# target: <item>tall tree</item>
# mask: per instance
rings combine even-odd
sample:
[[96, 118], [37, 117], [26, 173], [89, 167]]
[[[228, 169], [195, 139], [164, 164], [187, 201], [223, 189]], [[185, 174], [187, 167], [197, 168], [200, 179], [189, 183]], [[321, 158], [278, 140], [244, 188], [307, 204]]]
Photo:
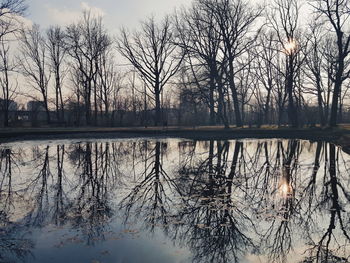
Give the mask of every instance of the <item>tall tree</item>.
[[62, 66], [64, 58], [66, 54], [65, 35], [64, 31], [58, 26], [50, 27], [47, 31], [47, 45], [50, 61], [50, 65], [51, 69], [54, 74], [55, 82], [55, 98], [56, 112], [57, 120], [64, 121], [64, 104], [62, 91], [63, 81], [63, 71]]
[[14, 67], [10, 61], [10, 55], [9, 57], [10, 47], [3, 38], [0, 38], [0, 84], [2, 96], [1, 95], [2, 100], [0, 105], [0, 109], [4, 114], [4, 127], [9, 127], [9, 113], [11, 105], [11, 102], [15, 94], [16, 89], [18, 85], [14, 86], [10, 84], [10, 74], [14, 69]]
[[202, 97], [209, 107], [211, 126], [216, 123], [215, 117], [216, 113], [215, 109], [217, 103], [217, 113], [227, 129], [229, 125], [227, 118], [223, 82], [222, 66], [224, 59], [223, 53], [220, 48], [221, 44], [220, 30], [215, 20], [214, 10], [210, 8], [203, 2], [196, 0], [190, 10], [184, 10], [177, 18], [177, 29], [179, 37], [179, 44], [186, 52], [186, 62], [188, 70], [193, 76], [194, 81], [199, 90]]
[[334, 36], [337, 48], [337, 54], [335, 55], [334, 76], [332, 76], [332, 80], [334, 83], [334, 89], [332, 101], [331, 112], [329, 123], [331, 127], [337, 126], [339, 101], [340, 101], [342, 85], [345, 80], [350, 77], [350, 68], [347, 68], [347, 60], [350, 53], [350, 27], [348, 21], [350, 17], [350, 2], [346, 0], [312, 0], [310, 2], [318, 14], [320, 14], [321, 19], [327, 21], [330, 27], [329, 29]]
[[42, 99], [42, 103], [47, 115], [47, 122], [50, 123], [50, 115], [48, 101], [49, 101], [48, 96], [49, 82], [51, 73], [47, 68], [47, 48], [45, 40], [41, 34], [39, 26], [35, 24], [31, 29], [22, 29], [20, 36], [20, 52], [21, 50], [20, 62], [21, 70], [23, 74], [29, 81], [32, 88], [40, 93]]
[[296, 91], [295, 81], [298, 75], [301, 64], [300, 56], [299, 56], [302, 45], [302, 40], [299, 31], [299, 5], [298, 0], [275, 0], [275, 4], [274, 8], [269, 16], [269, 20], [270, 24], [276, 33], [279, 42], [286, 57], [286, 63], [285, 84], [288, 100], [288, 119], [292, 127], [298, 127], [299, 123], [298, 117], [297, 99], [295, 95]]
[[79, 72], [79, 78], [82, 88], [82, 96], [84, 101], [86, 124], [90, 125], [91, 121], [92, 95], [93, 95], [95, 110], [95, 124], [97, 124], [97, 86], [96, 84], [98, 68], [98, 60], [100, 56], [110, 44], [111, 42], [109, 37], [105, 31], [102, 24], [102, 19], [99, 17], [95, 17], [89, 12], [84, 12], [82, 20], [75, 24], [68, 26], [66, 36], [67, 50], [73, 61], [74, 66]]
[[101, 54], [98, 60], [98, 78], [99, 92], [98, 96], [101, 101], [100, 105], [101, 111], [101, 115], [104, 110], [105, 119], [107, 122], [109, 116], [110, 108], [114, 91], [118, 90], [119, 88], [117, 84], [117, 73], [114, 62], [115, 58], [110, 47]]
[[326, 125], [327, 117], [328, 113], [327, 104], [327, 98], [325, 98], [324, 94], [327, 89], [326, 88], [325, 78], [327, 75], [324, 69], [326, 58], [324, 51], [326, 41], [322, 39], [328, 36], [322, 33], [324, 28], [318, 23], [314, 23], [310, 25], [310, 29], [309, 36], [310, 42], [309, 46], [307, 50], [305, 50], [306, 54], [306, 66], [304, 69], [305, 75], [310, 81], [313, 85], [310, 92], [316, 96], [318, 108], [320, 123], [322, 127]]
[[2, 102], [1, 105], [1, 109], [4, 113], [4, 125], [5, 127], [9, 126], [9, 113], [10, 101], [14, 93], [14, 91], [10, 82], [10, 78], [9, 73], [13, 70], [13, 66], [10, 62], [10, 57], [9, 55], [10, 51], [9, 40], [8, 35], [15, 33], [18, 31], [17, 17], [23, 15], [27, 7], [24, 0], [5, 0], [0, 3], [0, 54], [1, 66], [0, 70], [1, 76], [0, 75], [1, 95]]
[[240, 108], [239, 98], [237, 86], [235, 82], [236, 73], [241, 69], [237, 65], [237, 59], [244, 54], [251, 48], [255, 41], [255, 38], [253, 32], [253, 26], [260, 15], [262, 11], [254, 8], [247, 2], [243, 0], [221, 0], [215, 1], [203, 0], [209, 9], [213, 9], [220, 33], [223, 44], [222, 48], [226, 57], [227, 77], [230, 90], [231, 91], [236, 120], [236, 124], [239, 128], [243, 126], [242, 115]]
[[254, 90], [254, 95], [257, 101], [258, 105], [259, 118], [258, 119], [260, 125], [262, 121], [267, 124], [272, 122], [271, 118], [274, 90], [275, 92], [277, 87], [278, 76], [283, 73], [279, 70], [278, 66], [280, 59], [278, 48], [276, 42], [276, 34], [272, 31], [264, 31], [258, 38], [258, 44], [253, 50], [255, 58], [254, 63], [254, 76], [257, 80], [258, 88]]
[[124, 27], [121, 31], [121, 34], [117, 42], [117, 46], [119, 51], [139, 72], [150, 87], [150, 90], [154, 97], [155, 107], [155, 125], [157, 126], [161, 124], [162, 117], [161, 114], [161, 94], [164, 87], [168, 82], [177, 72], [183, 59], [183, 54], [176, 58], [177, 52], [177, 48], [171, 26], [170, 19], [167, 15], [160, 24], [157, 24], [153, 17], [149, 18], [142, 23], [140, 31], [135, 31], [130, 35]]

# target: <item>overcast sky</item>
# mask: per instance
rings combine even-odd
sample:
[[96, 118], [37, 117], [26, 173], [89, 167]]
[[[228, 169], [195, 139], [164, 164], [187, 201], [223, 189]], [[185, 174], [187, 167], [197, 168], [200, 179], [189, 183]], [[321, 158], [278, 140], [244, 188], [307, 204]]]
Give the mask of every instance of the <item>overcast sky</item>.
[[29, 8], [27, 18], [33, 22], [41, 25], [41, 27], [45, 28], [53, 24], [66, 25], [74, 21], [78, 20], [83, 9], [90, 9], [95, 13], [103, 15], [106, 27], [113, 33], [117, 33], [119, 28], [123, 25], [127, 27], [135, 27], [138, 25], [139, 21], [153, 14], [158, 17], [162, 16], [173, 11], [175, 7], [179, 7], [183, 5], [188, 5], [192, 0], [28, 0]]

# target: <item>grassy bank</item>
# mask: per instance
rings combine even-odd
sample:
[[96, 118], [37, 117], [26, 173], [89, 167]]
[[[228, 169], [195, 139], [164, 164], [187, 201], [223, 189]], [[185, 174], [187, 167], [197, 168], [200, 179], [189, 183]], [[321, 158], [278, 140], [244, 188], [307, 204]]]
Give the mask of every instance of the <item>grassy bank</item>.
[[218, 126], [184, 127], [150, 127], [146, 128], [142, 127], [118, 128], [98, 128], [94, 127], [74, 128], [9, 128], [0, 130], [0, 141], [7, 141], [40, 139], [44, 139], [48, 138], [52, 139], [71, 138], [85, 138], [89, 137], [96, 138], [113, 138], [152, 137], [156, 136], [173, 137], [178, 137], [201, 140], [218, 139], [256, 138], [295, 138], [311, 140], [324, 140], [336, 142], [346, 147], [350, 147], [350, 126], [344, 125], [334, 129], [308, 128], [293, 129], [289, 128], [280, 128], [269, 126], [259, 128], [237, 128], [233, 127], [228, 129]]

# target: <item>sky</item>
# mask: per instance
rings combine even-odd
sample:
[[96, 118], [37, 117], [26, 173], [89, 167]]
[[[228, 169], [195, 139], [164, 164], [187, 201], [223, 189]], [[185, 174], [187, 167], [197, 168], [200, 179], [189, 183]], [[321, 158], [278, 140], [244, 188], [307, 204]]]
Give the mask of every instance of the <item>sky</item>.
[[33, 22], [39, 24], [44, 29], [51, 25], [60, 25], [65, 26], [72, 22], [79, 20], [82, 10], [87, 9], [96, 14], [102, 15], [106, 26], [112, 34], [117, 34], [121, 26], [133, 28], [137, 27], [140, 21], [152, 15], [160, 18], [166, 14], [170, 14], [177, 7], [189, 5], [192, 0], [27, 0], [29, 7], [27, 14], [27, 18]]
[[[39, 24], [43, 33], [50, 25], [59, 25], [63, 27], [80, 20], [83, 10], [90, 10], [93, 14], [98, 15], [103, 17], [103, 22], [108, 31], [113, 38], [117, 36], [122, 26], [132, 30], [138, 28], [141, 21], [153, 15], [159, 20], [167, 14], [172, 14], [176, 8], [189, 7], [193, 0], [26, 0], [28, 5], [24, 23], [29, 26], [34, 23]], [[118, 65], [123, 66], [122, 70], [130, 64], [116, 52]], [[20, 85], [23, 89], [27, 91], [31, 88], [26, 84]], [[263, 0], [249, 0], [249, 2], [262, 4]], [[25, 83], [22, 76], [18, 76], [19, 83]], [[265, 0], [268, 4], [272, 0]], [[22, 101], [21, 95], [18, 99]], [[17, 50], [15, 47], [13, 50]]]
[[[112, 37], [116, 37], [120, 31], [120, 28], [123, 26], [132, 30], [138, 28], [141, 21], [153, 15], [160, 20], [164, 15], [173, 13], [174, 9], [184, 6], [189, 6], [192, 0], [26, 0], [28, 7], [25, 17], [19, 21], [30, 28], [32, 24], [39, 24], [43, 33], [50, 25], [59, 25], [63, 27], [80, 20], [83, 10], [90, 10], [93, 14], [98, 15], [103, 17], [103, 23]], [[24, 76], [17, 75], [17, 81], [20, 87], [15, 100], [20, 103], [24, 103], [28, 100], [27, 95], [32, 89], [31, 85], [25, 81]], [[117, 53], [118, 65], [128, 66], [128, 62]], [[18, 42], [12, 42], [13, 47], [12, 49], [16, 54]], [[39, 97], [41, 96], [35, 92]], [[64, 82], [68, 85], [67, 81]]]

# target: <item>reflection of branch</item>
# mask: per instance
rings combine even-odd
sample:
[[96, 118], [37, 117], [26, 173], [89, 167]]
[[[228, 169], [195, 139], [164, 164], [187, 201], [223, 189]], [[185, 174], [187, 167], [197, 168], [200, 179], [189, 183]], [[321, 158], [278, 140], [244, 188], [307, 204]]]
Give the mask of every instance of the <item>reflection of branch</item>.
[[46, 146], [42, 154], [39, 148], [33, 149], [35, 151], [36, 157], [37, 162], [40, 162], [40, 158], [43, 158], [42, 162], [38, 164], [39, 171], [38, 175], [33, 178], [25, 191], [35, 191], [37, 186], [39, 187], [38, 191], [35, 196], [35, 202], [33, 207], [30, 213], [28, 214], [27, 219], [31, 224], [39, 226], [43, 224], [46, 217], [49, 213], [49, 209], [48, 186], [48, 178], [52, 175], [50, 169], [49, 160], [49, 146]]
[[[4, 211], [8, 211], [12, 205], [13, 200], [12, 177], [12, 166], [14, 155], [14, 154], [11, 149], [1, 149], [0, 156], [0, 174], [1, 178], [0, 183], [0, 199], [2, 204], [0, 208]], [[3, 188], [7, 187], [7, 191]], [[1, 200], [2, 199], [4, 198], [5, 196], [5, 200]]]
[[132, 209], [134, 209], [137, 217], [142, 216], [150, 230], [153, 231], [156, 224], [160, 224], [166, 227], [168, 225], [170, 217], [169, 210], [173, 201], [167, 195], [166, 187], [177, 189], [177, 186], [163, 168], [162, 161], [162, 153], [161, 149], [166, 146], [160, 142], [156, 142], [153, 150], [152, 150], [145, 163], [150, 160], [149, 164], [145, 166], [144, 171], [141, 177], [144, 178], [133, 189], [128, 196], [123, 199], [120, 204], [121, 208], [126, 210], [125, 217], [125, 222], [128, 222]]
[[[329, 225], [324, 234], [323, 234], [318, 242], [313, 242], [314, 246], [309, 249], [308, 251], [310, 255], [309, 258], [314, 258], [318, 262], [348, 262], [348, 259], [336, 256], [332, 251], [331, 248], [332, 237], [334, 237], [333, 231], [336, 229], [336, 217], [339, 221], [340, 228], [346, 240], [349, 242], [350, 238], [345, 225], [342, 217], [343, 209], [339, 202], [339, 193], [338, 188], [340, 184], [337, 177], [337, 165], [336, 150], [335, 145], [331, 144], [329, 146], [329, 172], [330, 180], [324, 184], [325, 192], [325, 200], [321, 201], [323, 204], [328, 203], [331, 205], [330, 212], [330, 220]], [[334, 242], [338, 244], [339, 240], [336, 240]]]
[[94, 143], [86, 143], [85, 148], [78, 146], [78, 153], [82, 156], [78, 158], [79, 162], [78, 170], [80, 170], [79, 194], [77, 199], [73, 206], [74, 215], [71, 219], [76, 227], [83, 227], [82, 232], [89, 246], [97, 240], [105, 239], [104, 238], [106, 223], [112, 216], [113, 214], [110, 204], [109, 191], [112, 191], [113, 179], [109, 180], [110, 179], [107, 172], [111, 163], [109, 161], [110, 148], [108, 143], [106, 143], [104, 149], [102, 144]]
[[311, 215], [312, 209], [312, 205], [313, 199], [315, 195], [316, 181], [316, 177], [320, 167], [320, 157], [321, 151], [323, 147], [323, 143], [321, 142], [317, 142], [317, 146], [315, 156], [314, 164], [312, 172], [312, 174], [307, 185], [304, 190], [304, 193], [309, 195], [309, 207], [308, 211], [310, 212]]
[[[283, 146], [279, 145], [282, 152], [283, 160], [282, 177], [278, 179], [282, 181], [279, 184], [278, 188], [282, 188], [278, 198], [282, 206], [278, 208], [278, 216], [273, 217], [273, 219], [267, 231], [263, 236], [263, 242], [266, 243], [268, 251], [268, 255], [271, 262], [285, 262], [287, 256], [292, 248], [292, 238], [291, 219], [292, 215], [297, 213], [294, 206], [294, 200], [295, 196], [294, 193], [295, 189], [291, 186], [298, 171], [292, 167], [297, 167], [298, 162], [297, 153], [299, 142], [295, 140], [291, 140], [288, 143], [287, 153], [283, 151]], [[294, 164], [292, 165], [293, 160], [294, 160]], [[273, 242], [270, 245], [269, 242]]]
[[186, 171], [187, 180], [190, 187], [184, 196], [189, 196], [189, 200], [183, 204], [182, 209], [178, 211], [177, 218], [185, 223], [178, 226], [173, 238], [181, 240], [190, 247], [194, 255], [194, 261], [199, 262], [230, 262], [233, 260], [238, 262], [241, 255], [245, 253], [249, 247], [255, 247], [251, 239], [245, 233], [247, 223], [254, 229], [251, 219], [236, 205], [232, 201], [232, 195], [239, 195], [234, 190], [237, 170], [238, 158], [244, 143], [236, 142], [231, 165], [231, 169], [226, 177], [226, 170], [228, 165], [229, 146], [229, 142], [217, 142], [217, 153], [214, 155], [214, 143], [210, 141], [208, 157], [203, 161], [198, 162], [197, 171], [196, 167], [186, 168], [185, 166], [180, 167], [181, 171]]
[[21, 226], [19, 224], [11, 223], [9, 220], [10, 211], [14, 206], [13, 202], [14, 196], [18, 192], [12, 188], [12, 178], [13, 166], [16, 165], [17, 161], [21, 156], [9, 148], [5, 149], [0, 149], [0, 262], [14, 262], [14, 260], [25, 260], [27, 256], [31, 254], [31, 250], [33, 246], [32, 242], [20, 235]]
[[63, 169], [64, 165], [65, 145], [61, 145], [63, 146], [57, 145], [57, 182], [55, 188], [56, 192], [54, 198], [54, 204], [53, 219], [56, 225], [63, 223], [65, 219], [66, 215], [66, 206], [63, 199], [64, 194], [63, 187], [64, 167]]

